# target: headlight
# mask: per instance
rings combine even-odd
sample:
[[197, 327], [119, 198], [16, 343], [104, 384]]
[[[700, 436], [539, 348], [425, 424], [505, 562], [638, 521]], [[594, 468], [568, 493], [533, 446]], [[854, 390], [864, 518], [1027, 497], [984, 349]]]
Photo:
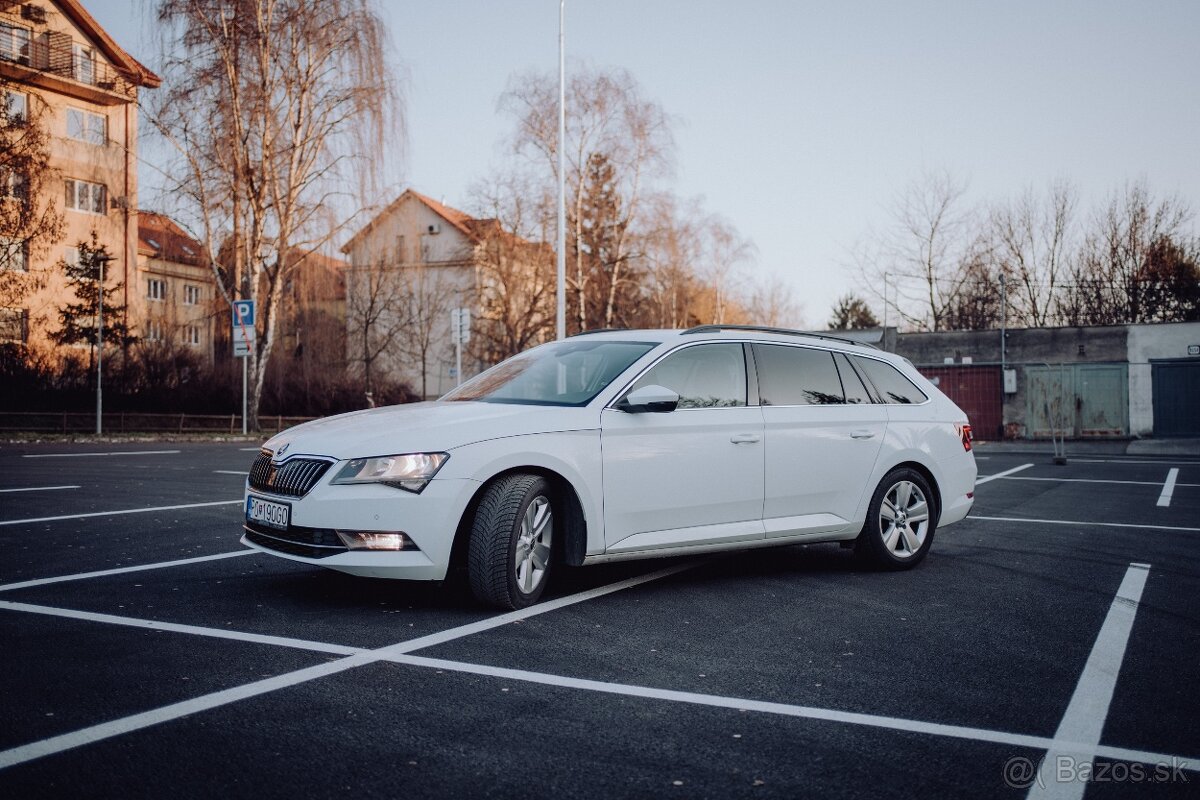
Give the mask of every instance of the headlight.
[[381, 483], [419, 494], [449, 457], [448, 453], [417, 453], [354, 459], [348, 461], [330, 483], [334, 485]]

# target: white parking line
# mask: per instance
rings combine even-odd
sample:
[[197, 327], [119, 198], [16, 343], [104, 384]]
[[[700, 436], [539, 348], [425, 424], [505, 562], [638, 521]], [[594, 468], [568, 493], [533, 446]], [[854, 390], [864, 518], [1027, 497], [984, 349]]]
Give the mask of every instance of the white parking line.
[[1190, 461], [1183, 459], [1165, 457], [1157, 460], [1115, 459], [1091, 459], [1070, 457], [1069, 461], [1072, 463], [1102, 463], [1125, 464], [1150, 464], [1163, 465], [1173, 462], [1182, 463], [1186, 465], [1195, 465], [1200, 463], [1196, 461]]
[[214, 473], [223, 474], [237, 475], [242, 476], [248, 475], [248, 471], [226, 470], [213, 470]]
[[1157, 502], [1157, 507], [1169, 507], [1176, 484], [1176, 482], [1179, 472], [1179, 468], [1171, 468], [1168, 473], [1162, 492]]
[[351, 655], [366, 651], [362, 648], [357, 648], [333, 644], [276, 636], [143, 619], [14, 602], [0, 601], [0, 609], [80, 620], [232, 640], [315, 651], [340, 655]]
[[[1160, 481], [1146, 481], [1103, 479], [1063, 478], [1026, 476], [1006, 476], [1007, 480], [1037, 481], [1050, 482], [1075, 482], [1105, 484], [1141, 485], [1160, 486]], [[1200, 484], [1175, 484], [1181, 487], [1198, 487]]]
[[420, 638], [371, 651], [359, 652], [331, 662], [291, 672], [86, 728], [70, 733], [31, 743], [0, 752], [0, 769], [120, 735], [266, 693], [406, 653], [416, 649], [453, 640], [669, 576], [697, 566], [706, 561], [698, 560], [677, 565], [601, 587], [556, 599]]
[[1105, 527], [1192, 532], [1200, 532], [1200, 528], [1190, 527], [1121, 523], [1098, 522], [1065, 520], [1010, 517], [980, 516], [972, 514], [968, 516], [968, 520], [1030, 523], [1064, 525], [1076, 525], [1088, 527]]
[[1128, 640], [1150, 569], [1148, 564], [1130, 563], [1100, 630], [1068, 706], [1055, 734], [1053, 743], [1039, 766], [1038, 779], [1030, 789], [1028, 798], [1060, 798], [1074, 800], [1082, 798], [1087, 784], [1085, 780], [1058, 781], [1056, 769], [1059, 756], [1077, 755], [1081, 745], [1089, 751], [1099, 743], [1127, 646]]
[[166, 506], [158, 507], [140, 508], [57, 516], [0, 521], [0, 526], [16, 525], [43, 522], [122, 515], [218, 506], [243, 503], [242, 499]]
[[64, 582], [179, 566], [229, 558], [251, 555], [258, 551], [250, 549], [219, 553], [211, 555], [117, 568], [31, 580], [0, 585], [0, 592], [8, 591]]
[[261, 447], [250, 447], [248, 448], [239, 448], [240, 451], [245, 452], [259, 452], [261, 449]]
[[82, 488], [78, 485], [64, 485], [60, 486], [36, 487], [11, 488], [0, 489], [0, 493], [13, 493], [22, 492], [41, 491], [60, 490], [77, 489]]
[[994, 480], [1006, 477], [1034, 466], [1034, 463], [1028, 463], [991, 475], [977, 478], [976, 482], [976, 486]]
[[[400, 664], [493, 677], [518, 681], [626, 696], [669, 701], [819, 720], [923, 734], [1049, 750], [1057, 740], [1046, 737], [824, 708], [794, 705], [742, 698], [686, 692], [627, 684], [604, 682], [507, 668], [407, 655], [395, 655], [386, 659]], [[1152, 763], [1170, 762], [1173, 755], [1093, 744], [1070, 751], [1135, 762]], [[1200, 772], [1200, 760], [1173, 756], [1184, 762], [1182, 768]]]
[[149, 451], [131, 451], [109, 452], [69, 453], [33, 454], [25, 454], [22, 458], [39, 458], [84, 457], [127, 456], [173, 454], [177, 454], [181, 452], [180, 450], [153, 450]]

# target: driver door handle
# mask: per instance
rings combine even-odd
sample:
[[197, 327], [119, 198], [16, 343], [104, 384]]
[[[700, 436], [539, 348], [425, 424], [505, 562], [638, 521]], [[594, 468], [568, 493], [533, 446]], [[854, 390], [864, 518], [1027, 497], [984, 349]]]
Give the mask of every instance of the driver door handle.
[[731, 443], [737, 444], [754, 443], [761, 441], [762, 435], [750, 433], [742, 433], [740, 434], [734, 434], [730, 439]]
[[850, 433], [850, 437], [857, 439], [867, 439], [872, 438], [876, 435], [872, 430], [860, 429], [859, 430], [855, 430]]

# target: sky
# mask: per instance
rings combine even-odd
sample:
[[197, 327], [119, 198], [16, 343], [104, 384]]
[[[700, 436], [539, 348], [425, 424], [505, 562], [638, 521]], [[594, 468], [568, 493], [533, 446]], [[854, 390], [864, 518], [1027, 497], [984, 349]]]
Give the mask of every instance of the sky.
[[[1195, 208], [1200, 199], [1200, 2], [1159, 0], [834, 2], [811, 3], [794, 0], [566, 0], [567, 61], [629, 70], [647, 99], [659, 102], [674, 119], [676, 148], [671, 189], [681, 197], [703, 197], [706, 209], [727, 219], [757, 247], [752, 276], [782, 278], [802, 308], [795, 327], [822, 327], [838, 295], [863, 292], [850, 252], [870, 231], [887, 228], [896, 196], [925, 172], [946, 170], [967, 183], [972, 204], [1003, 200], [1063, 177], [1075, 183], [1085, 210], [1131, 181], [1145, 180], [1157, 196], [1176, 194]], [[379, 8], [391, 35], [390, 65], [403, 79], [407, 142], [392, 155], [391, 193], [408, 186], [458, 207], [470, 206], [470, 187], [501, 162], [512, 121], [497, 111], [497, 101], [514, 72], [558, 70], [558, 3], [553, 0], [443, 0], [421, 3], [380, 0]], [[121, 45], [152, 68], [158, 59], [151, 0], [83, 0], [86, 7]], [[154, 183], [149, 170], [142, 169], [143, 184]], [[154, 187], [143, 185], [143, 206]]]

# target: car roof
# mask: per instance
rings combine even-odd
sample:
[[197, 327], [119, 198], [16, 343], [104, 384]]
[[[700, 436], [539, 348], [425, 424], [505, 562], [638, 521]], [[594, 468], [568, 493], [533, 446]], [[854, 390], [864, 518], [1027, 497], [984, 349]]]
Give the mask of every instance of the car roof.
[[687, 329], [607, 329], [581, 332], [570, 337], [595, 337], [610, 340], [628, 340], [632, 338], [659, 343], [695, 341], [746, 340], [787, 344], [802, 343], [817, 345], [835, 344], [839, 350], [878, 356], [889, 355], [873, 345], [830, 333], [814, 332], [759, 326], [737, 325], [702, 325]]

